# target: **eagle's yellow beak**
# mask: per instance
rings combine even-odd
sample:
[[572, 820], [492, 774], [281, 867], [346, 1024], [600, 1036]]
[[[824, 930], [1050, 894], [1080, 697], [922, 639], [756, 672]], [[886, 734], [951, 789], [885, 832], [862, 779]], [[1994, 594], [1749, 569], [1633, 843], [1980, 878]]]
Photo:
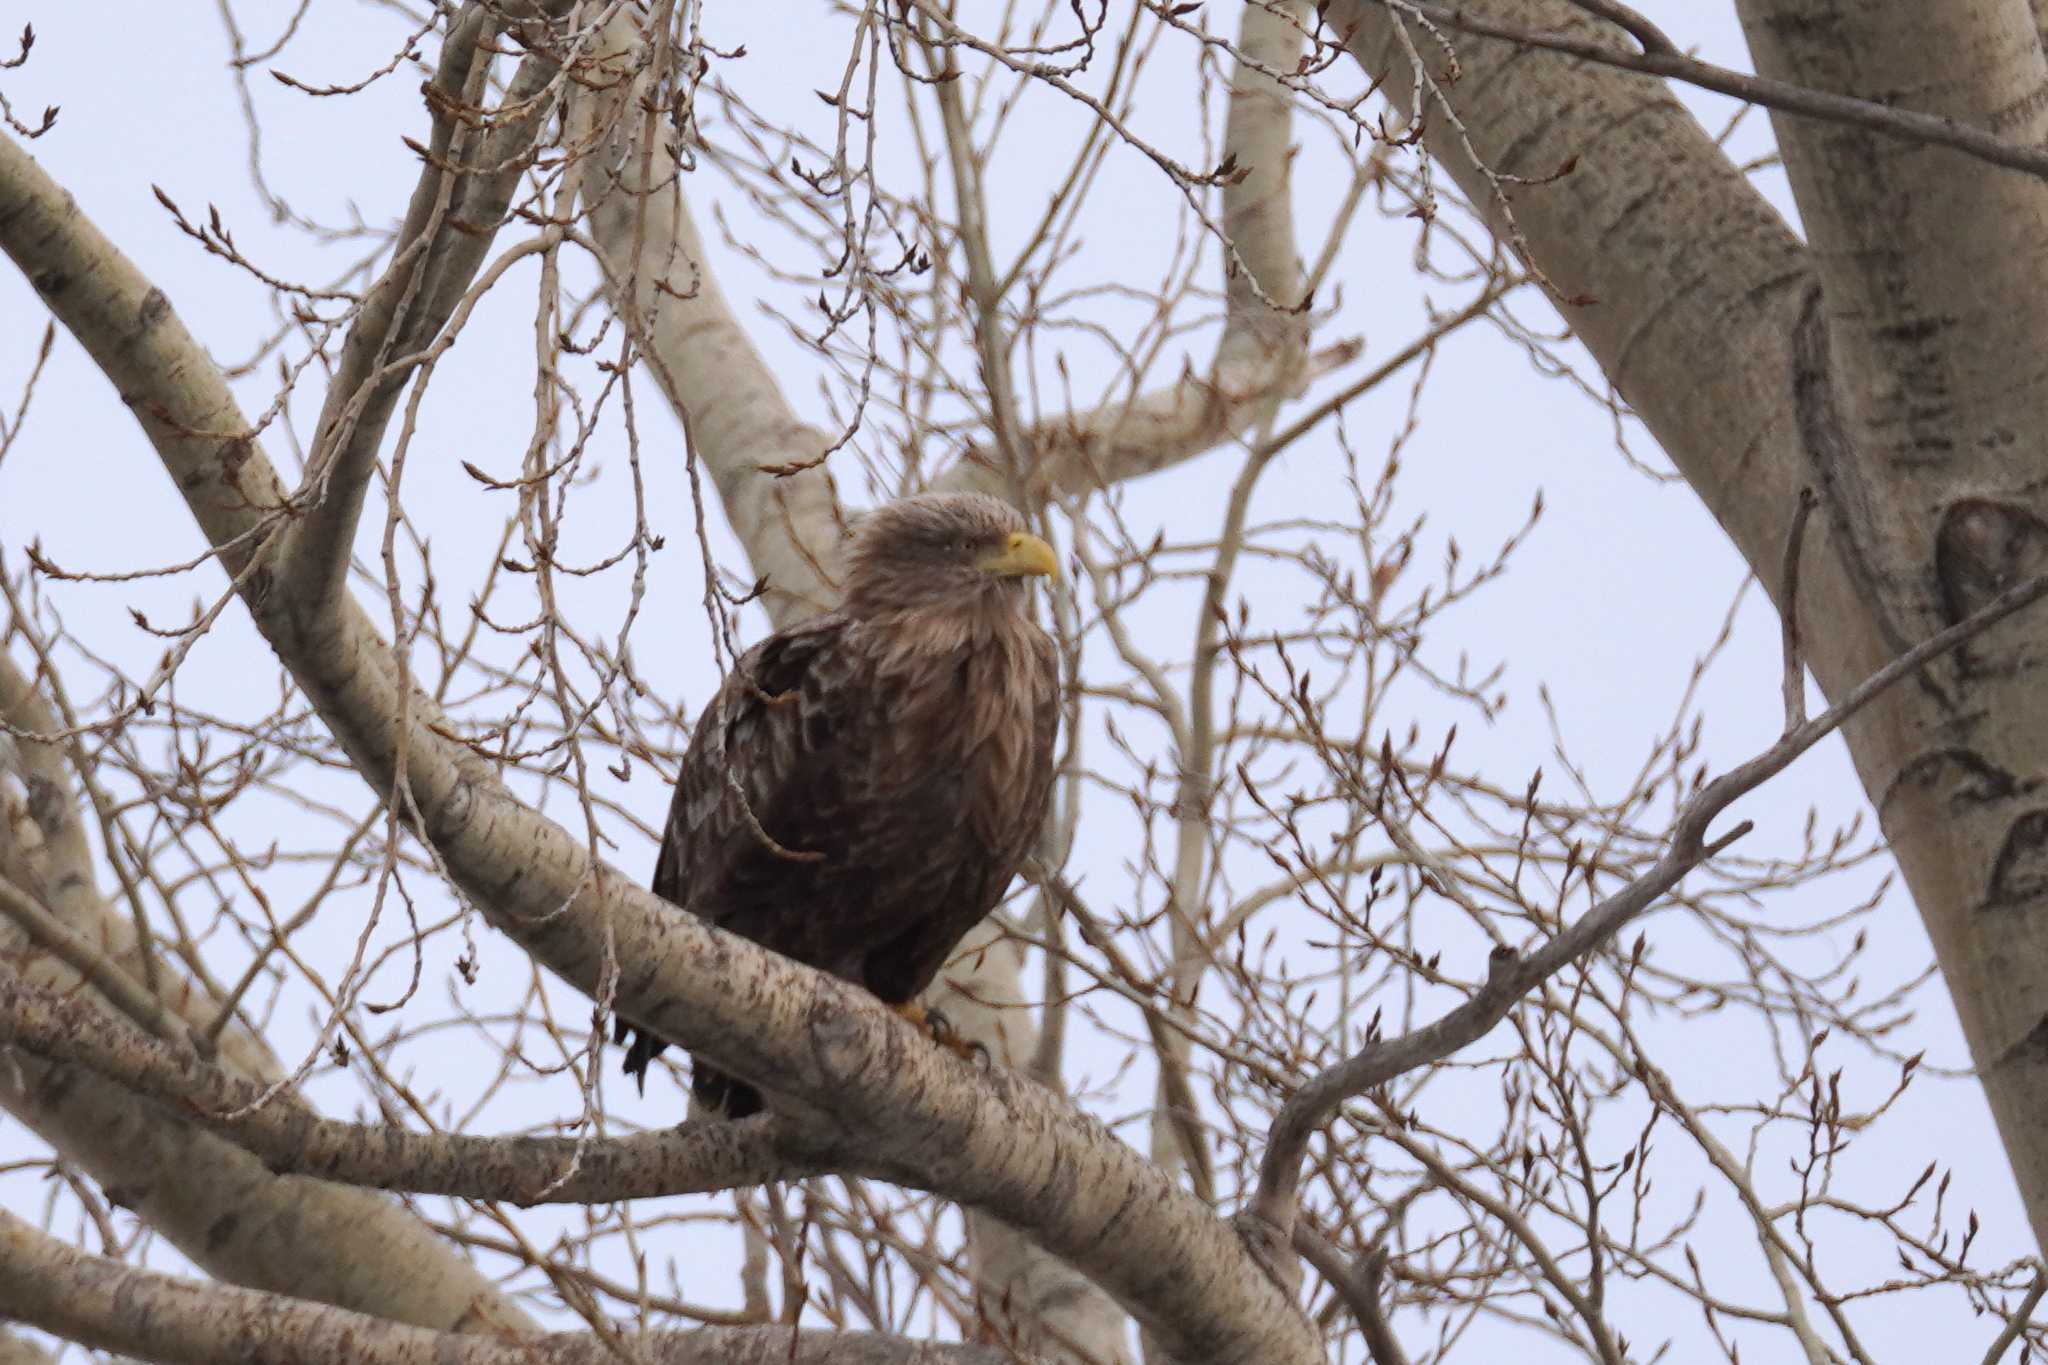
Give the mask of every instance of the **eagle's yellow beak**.
[[1037, 575], [1058, 578], [1059, 572], [1056, 552], [1044, 539], [1026, 532], [1014, 532], [1008, 536], [1002, 548], [978, 561], [977, 567], [988, 573], [1007, 576]]

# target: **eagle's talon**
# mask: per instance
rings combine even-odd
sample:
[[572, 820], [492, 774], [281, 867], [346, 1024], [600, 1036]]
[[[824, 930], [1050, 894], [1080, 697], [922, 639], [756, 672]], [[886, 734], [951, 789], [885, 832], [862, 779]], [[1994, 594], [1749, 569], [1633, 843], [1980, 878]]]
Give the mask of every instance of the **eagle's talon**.
[[932, 1010], [932, 1036], [935, 1042], [980, 1069], [987, 1069], [993, 1065], [992, 1055], [985, 1045], [958, 1032], [942, 1014]]
[[992, 1056], [984, 1045], [962, 1035], [942, 1011], [913, 1002], [891, 1006], [894, 1012], [925, 1033], [936, 1043], [966, 1060], [983, 1067], [992, 1065]]

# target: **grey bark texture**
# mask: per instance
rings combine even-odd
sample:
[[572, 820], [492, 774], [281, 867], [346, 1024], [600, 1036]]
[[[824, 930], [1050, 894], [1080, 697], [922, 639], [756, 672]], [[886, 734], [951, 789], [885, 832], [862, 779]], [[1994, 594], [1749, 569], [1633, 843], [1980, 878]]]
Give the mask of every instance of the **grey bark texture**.
[[[1512, 244], [1549, 277], [1577, 334], [1771, 591], [1800, 488], [1816, 488], [1825, 514], [1801, 586], [1806, 658], [1821, 686], [1835, 696], [1894, 654], [2048, 563], [2048, 503], [2039, 480], [2048, 289], [2048, 183], [1867, 129], [1773, 115], [1808, 242], [1800, 242], [1662, 84], [1585, 61], [1484, 38], [1456, 36], [1462, 77], [1417, 97], [1410, 54], [1388, 9], [1369, 0], [1337, 0], [1326, 17], [1401, 109], [1428, 106], [1431, 153]], [[2005, 626], [1883, 700], [1847, 729], [1850, 751], [1930, 934], [2040, 1241], [2048, 1241], [2048, 809], [2038, 791], [2048, 743], [2038, 629]], [[1743, 0], [1739, 7], [1760, 74], [1940, 114], [2037, 144], [2047, 120], [2039, 21], [2020, 0], [1893, 6], [1819, 0]], [[1618, 37], [1620, 31], [1558, 0], [1533, 0], [1511, 16], [1526, 27]], [[1505, 194], [1485, 172], [1544, 177], [1576, 158], [1569, 176]], [[1443, 114], [1446, 102], [1470, 133], [1476, 162]]]
[[[149, 1272], [79, 1252], [0, 1210], [0, 1311], [63, 1334], [67, 1339], [169, 1365], [212, 1365], [223, 1360], [265, 1365], [310, 1361], [345, 1361], [373, 1365], [579, 1365], [627, 1358], [662, 1365], [1009, 1365], [1015, 1354], [989, 1345], [919, 1343], [877, 1334], [790, 1329], [785, 1327], [707, 1328], [601, 1340], [586, 1334], [518, 1337], [476, 1332], [438, 1332], [375, 1315]], [[0, 1362], [8, 1348], [33, 1349], [0, 1333]]]

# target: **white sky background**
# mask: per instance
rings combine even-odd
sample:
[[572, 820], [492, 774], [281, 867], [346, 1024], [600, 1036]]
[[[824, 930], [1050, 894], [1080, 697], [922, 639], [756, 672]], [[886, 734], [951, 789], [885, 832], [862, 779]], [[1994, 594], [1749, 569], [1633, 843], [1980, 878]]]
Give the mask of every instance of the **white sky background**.
[[[1654, 481], [1616, 457], [1610, 417], [1490, 328], [1466, 328], [1439, 353], [1405, 453], [1397, 522], [1428, 513], [1415, 573], [1435, 571], [1448, 535], [1479, 561], [1522, 522], [1539, 488], [1548, 510], [1507, 577], [1434, 626], [1435, 657], [1469, 649], [1478, 673], [1502, 660], [1509, 705], [1490, 729], [1411, 688], [1424, 735], [1460, 721], [1458, 756], [1516, 791], [1539, 764], [1564, 794], [1536, 685], [1546, 682], [1572, 756], [1601, 795], [1625, 789], [1743, 582], [1740, 560], [1684, 484]], [[0, 76], [19, 117], [59, 103], [62, 116], [33, 153], [170, 298], [188, 328], [224, 362], [239, 360], [273, 325], [265, 291], [179, 234], [150, 189], [158, 184], [195, 219], [216, 204], [243, 250], [287, 278], [324, 279], [356, 246], [317, 253], [302, 234], [273, 226], [249, 182], [245, 131], [212, 6], [7, 5], [0, 32], [32, 21], [39, 39], [28, 68]], [[0, 468], [0, 562], [17, 574], [32, 541], [65, 567], [115, 573], [185, 561], [201, 550], [199, 535], [134, 424], [77, 346], [60, 336], [24, 433]], [[531, 428], [531, 269], [491, 301], [437, 378], [406, 477], [410, 505], [448, 509], [427, 522], [450, 604], [494, 541], [503, 507], [460, 472], [464, 458], [501, 477], [515, 469]], [[264, 123], [264, 174], [292, 205], [319, 221], [395, 221], [417, 173], [400, 135], [425, 136], [415, 74], [403, 72], [348, 100], [308, 100], [257, 71], [251, 83]], [[2021, 1207], [1975, 1084], [1923, 1074], [1889, 1118], [1850, 1151], [1846, 1189], [1886, 1203], [1931, 1159], [1955, 1170], [1949, 1209], [1975, 1208], [1985, 1222], [1972, 1262], [1992, 1266], [2029, 1249]], [[655, 530], [668, 535], [633, 642], [638, 666], [692, 714], [714, 684], [680, 459], [680, 432], [646, 381], [637, 392]], [[810, 91], [838, 85], [846, 30], [818, 5], [711, 4], [705, 38], [749, 54], [716, 70], [755, 105], [830, 144], [832, 113]], [[1354, 223], [1336, 274], [1342, 295], [1317, 342], [1362, 335], [1367, 351], [1338, 384], [1410, 340], [1429, 301], [1448, 312], [1471, 292], [1419, 281], [1409, 268], [1416, 224], [1366, 211]], [[1170, 184], [1127, 149], [1099, 182], [1070, 281], [1156, 286], [1181, 235]], [[1752, 591], [1703, 692], [1703, 757], [1719, 770], [1765, 746], [1779, 728], [1777, 619]], [[220, 589], [213, 569], [183, 578], [62, 590], [67, 627], [139, 676], [162, 649], [128, 619], [131, 605], [168, 624]], [[1974, 1356], [1996, 1330], [1948, 1291], [1869, 1301], [1852, 1310], [1863, 1339], [1889, 1361]], [[386, 61], [407, 28], [391, 11], [321, 0], [276, 66], [309, 83], [353, 81]], [[758, 298], [812, 327], [808, 290], [778, 284], [741, 253], [715, 248], [714, 267], [804, 415], [830, 427], [817, 358], [746, 301]], [[1761, 827], [1744, 852], [1797, 847], [1809, 804], [1835, 825], [1863, 809], [1842, 747], [1832, 741], [1736, 810]], [[263, 715], [275, 704], [275, 663], [233, 607], [179, 674], [180, 700], [218, 713]], [[1686, 1095], [1756, 1097], [1771, 1071], [1753, 1025], [1709, 1017], [1652, 1042]], [[1006, 224], [1031, 220], [1081, 123], [1041, 90], [989, 176], [999, 257]], [[1125, 519], [1181, 537], [1214, 530], [1234, 465], [1210, 459], [1128, 487]], [[1256, 508], [1267, 519], [1308, 513], [1342, 489], [1331, 425], [1267, 477]], [[1163, 51], [1152, 63], [1142, 129], [1192, 165], [1204, 162], [1182, 53]], [[1707, 1359], [1713, 1349], [1699, 1316], [1616, 1285], [1617, 1325], [1643, 1350], [1671, 1336], [1673, 1360]], [[44, 326], [43, 308], [22, 278], [0, 270], [0, 401], [10, 412]], [[1894, 892], [1875, 918], [1863, 974], [1877, 990], [1920, 971], [1931, 952], [1904, 895]], [[1716, 1290], [1768, 1306], [1753, 1238], [1736, 1224], [1709, 1222], [1693, 1239]], [[801, 244], [763, 227], [727, 182], [708, 174], [690, 183], [701, 225], [715, 244], [714, 201], [736, 233], [795, 270], [813, 267]], [[1670, 0], [1640, 6], [1709, 60], [1748, 65], [1731, 9]], [[1304, 253], [1315, 254], [1338, 189], [1326, 133], [1302, 127], [1296, 210]], [[450, 960], [428, 961], [423, 1008], [489, 1007], [494, 981], [516, 991], [526, 979], [518, 955], [480, 928], [487, 952], [482, 994], [463, 994]], [[1126, 814], [1089, 811], [1073, 863], [1102, 899], [1128, 882]], [[1350, 408], [1342, 429], [1369, 474], [1402, 425], [1409, 375]], [[1937, 986], [1899, 1044], [1945, 1067], [1966, 1060], [1951, 1010]], [[1883, 871], [1875, 864], [1773, 904], [1786, 919], [1817, 919], [1868, 894]], [[1820, 1057], [1844, 1068], [1845, 1108], [1866, 1108], [1889, 1091], [1896, 1069], [1839, 1046]], [[1822, 1257], [1840, 1288], [1881, 1280], [1896, 1269], [1885, 1238], [1867, 1263], [1839, 1228]], [[588, 546], [614, 547], [632, 525], [615, 477], [582, 514]], [[729, 1301], [732, 1273], [696, 1246], [673, 1245], [691, 1299]], [[1140, 631], [1162, 655], [1185, 655], [1193, 613], [1165, 600]], [[535, 1110], [493, 1109], [489, 1126], [509, 1129], [572, 1114], [573, 1094], [558, 1084], [533, 1092]], [[620, 1112], [661, 1123], [683, 1099], [665, 1078], [635, 1103], [612, 1072], [608, 1099]], [[583, 588], [593, 634], [617, 631], [627, 583], [617, 575]], [[299, 943], [313, 961], [340, 964], [358, 925], [321, 921]], [[279, 1014], [270, 1035], [289, 1063], [314, 1034], [304, 1006]], [[617, 792], [649, 826], [661, 820], [666, 794], [645, 772]], [[1689, 939], [1676, 914], [1649, 921], [1655, 950], [1680, 967]], [[1075, 1044], [1068, 1080], [1108, 1080], [1118, 1054]], [[240, 6], [252, 46], [267, 46], [287, 7]], [[0, 1163], [40, 1150], [32, 1136], [0, 1117]], [[0, 1180], [0, 1202], [38, 1216], [44, 1188]], [[1670, 1208], [1688, 1202], [1699, 1176], [1677, 1163], [1662, 1178]], [[617, 827], [621, 867], [651, 866], [647, 841]], [[1758, 1181], [1787, 1199], [1782, 1152], [1765, 1154]], [[1483, 1360], [1510, 1338], [1473, 1335], [1455, 1358]], [[1688, 95], [1711, 129], [1728, 118], [1727, 100]], [[1235, 33], [1236, 8], [1218, 0], [1205, 15], [1212, 32]], [[1513, 305], [1523, 319], [1549, 326], [1549, 312], [1526, 290]], [[273, 374], [241, 382], [252, 411], [269, 400]], [[1254, 565], [1239, 580], [1257, 619], [1265, 582]], [[317, 384], [290, 411], [304, 436], [316, 411]], [[1666, 1128], [1657, 1153], [1690, 1161], [1683, 1137]], [[836, 465], [850, 501], [867, 502], [858, 471]], [[450, 1050], [449, 1077], [495, 1061]], [[1755, 115], [1740, 144], [1752, 155], [1769, 131]], [[293, 904], [291, 872], [266, 884], [279, 904]], [[1520, 1359], [1568, 1358], [1519, 1338]], [[1631, 449], [1663, 467], [1639, 426]], [[341, 1110], [360, 1092], [315, 1090]], [[359, 811], [365, 798], [341, 782], [332, 791]], [[381, 528], [371, 524], [360, 548], [374, 560]], [[1213, 339], [1185, 340], [1199, 366]], [[1782, 177], [1761, 177], [1782, 208]], [[1150, 1087], [1126, 1079], [1128, 1106]], [[741, 563], [716, 527], [723, 562]], [[1776, 1332], [1761, 1356], [1791, 1348]]]

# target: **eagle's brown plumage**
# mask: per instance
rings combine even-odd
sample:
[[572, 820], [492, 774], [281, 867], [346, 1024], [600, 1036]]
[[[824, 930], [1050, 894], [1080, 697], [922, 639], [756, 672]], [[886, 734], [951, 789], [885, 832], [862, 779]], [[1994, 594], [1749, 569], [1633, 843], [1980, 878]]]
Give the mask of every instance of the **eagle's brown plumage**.
[[[744, 654], [700, 718], [681, 766], [652, 886], [658, 895], [724, 929], [867, 988], [888, 1004], [906, 1003], [931, 982], [962, 937], [995, 906], [1038, 834], [1048, 805], [1058, 714], [1058, 669], [1054, 644], [1031, 617], [1026, 577], [1054, 571], [1052, 553], [1005, 503], [985, 496], [958, 494], [905, 498], [874, 511], [855, 533], [842, 608], [770, 636]], [[693, 1090], [713, 1110], [737, 1118], [760, 1109], [760, 1095], [744, 1083], [693, 1061]], [[664, 1042], [620, 1019], [617, 1039], [631, 1041], [624, 1069], [641, 1081]]]

